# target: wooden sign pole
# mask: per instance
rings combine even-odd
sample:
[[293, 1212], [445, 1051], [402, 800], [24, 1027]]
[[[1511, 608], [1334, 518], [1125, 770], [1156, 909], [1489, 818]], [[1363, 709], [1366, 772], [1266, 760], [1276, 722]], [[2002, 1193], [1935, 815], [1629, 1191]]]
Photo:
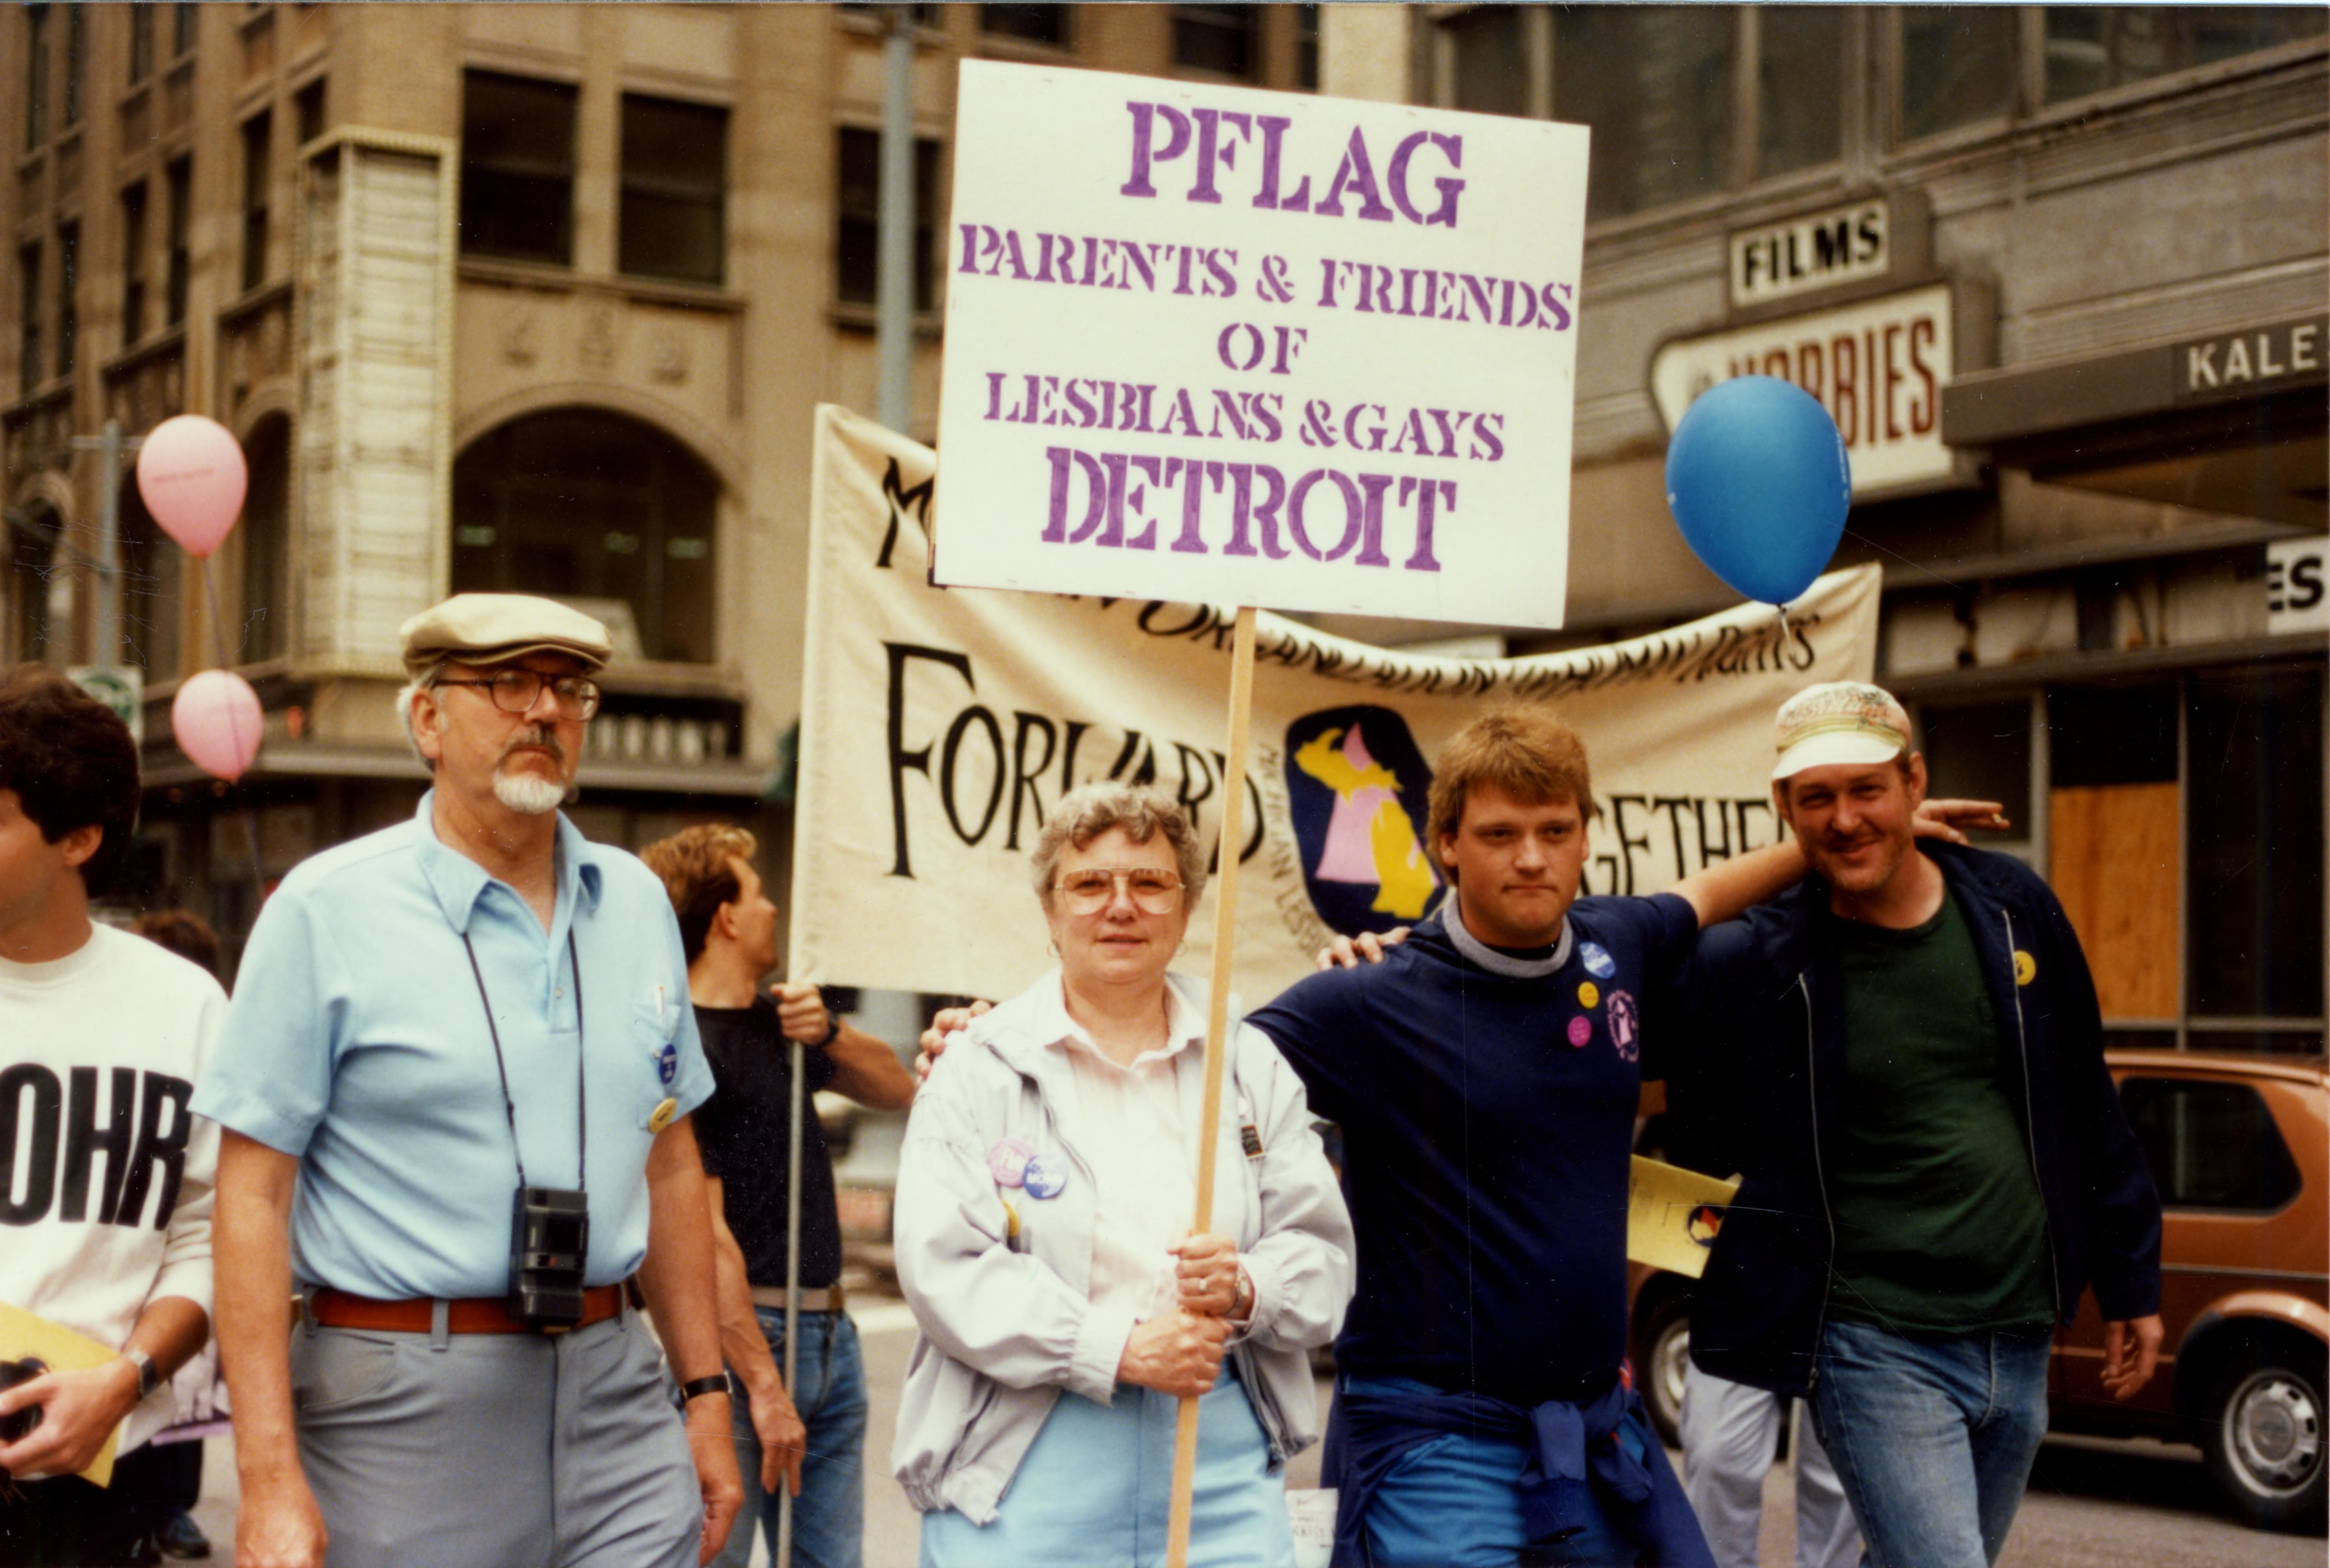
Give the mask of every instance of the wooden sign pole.
[[[1210, 1229], [1225, 1064], [1229, 1054], [1228, 1008], [1235, 932], [1238, 860], [1246, 833], [1244, 821], [1255, 647], [1255, 609], [1248, 605], [1236, 609], [1229, 701], [1229, 743], [1223, 781], [1226, 793], [1215, 882], [1216, 898], [1202, 1116], [1200, 1124], [1193, 1233]], [[1190, 1541], [1193, 1479], [1198, 1431], [1199, 1400], [1184, 1396], [1179, 1404], [1169, 1520], [1168, 1568], [1187, 1568]]]

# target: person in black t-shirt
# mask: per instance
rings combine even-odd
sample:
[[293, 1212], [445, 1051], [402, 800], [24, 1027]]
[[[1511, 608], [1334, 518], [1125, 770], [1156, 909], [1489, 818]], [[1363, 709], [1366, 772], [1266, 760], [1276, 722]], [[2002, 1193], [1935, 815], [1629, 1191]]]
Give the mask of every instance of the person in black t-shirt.
[[[863, 1451], [867, 1406], [857, 1335], [842, 1308], [841, 1246], [831, 1160], [815, 1114], [803, 1117], [799, 1275], [801, 1297], [795, 1384], [789, 1392], [777, 1373], [783, 1355], [792, 1040], [804, 1044], [805, 1093], [829, 1088], [874, 1109], [903, 1109], [912, 1101], [915, 1082], [886, 1043], [840, 1022], [812, 985], [778, 985], [763, 995], [759, 981], [775, 964], [777, 912], [751, 863], [756, 840], [741, 827], [701, 825], [647, 847], [640, 856], [662, 878], [679, 921], [700, 1033], [718, 1088], [696, 1118], [715, 1226], [722, 1348], [746, 1396], [734, 1424], [749, 1521], [757, 1516], [773, 1554], [780, 1475], [794, 1495], [793, 1560], [798, 1568], [859, 1568], [863, 1519]], [[716, 1563], [742, 1568], [751, 1558], [752, 1530], [736, 1529]]]

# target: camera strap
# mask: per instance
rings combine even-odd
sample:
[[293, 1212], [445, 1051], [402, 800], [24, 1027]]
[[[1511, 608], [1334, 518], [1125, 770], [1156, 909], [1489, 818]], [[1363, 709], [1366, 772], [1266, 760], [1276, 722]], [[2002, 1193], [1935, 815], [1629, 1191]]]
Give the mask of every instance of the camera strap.
[[[587, 1086], [585, 1073], [583, 995], [573, 933], [571, 924], [566, 941], [576, 1001], [578, 1044], [578, 1167], [576, 1192], [587, 1190]], [[470, 938], [465, 930], [462, 940], [486, 1015], [512, 1138], [513, 1150], [521, 1188], [527, 1185], [503, 1053], [490, 999]]]

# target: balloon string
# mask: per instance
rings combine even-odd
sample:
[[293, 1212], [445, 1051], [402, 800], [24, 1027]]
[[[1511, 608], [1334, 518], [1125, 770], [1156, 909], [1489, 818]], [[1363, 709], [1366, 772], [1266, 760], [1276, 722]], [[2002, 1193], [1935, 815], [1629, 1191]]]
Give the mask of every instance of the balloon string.
[[[239, 778], [230, 782], [240, 798], [246, 827], [255, 895], [254, 911], [265, 896], [265, 877], [260, 855], [258, 821], [254, 806]], [[223, 635], [223, 625], [210, 556], [201, 559], [218, 668], [225, 672], [230, 666]], [[226, 713], [231, 733], [240, 752], [239, 708], [231, 703]]]

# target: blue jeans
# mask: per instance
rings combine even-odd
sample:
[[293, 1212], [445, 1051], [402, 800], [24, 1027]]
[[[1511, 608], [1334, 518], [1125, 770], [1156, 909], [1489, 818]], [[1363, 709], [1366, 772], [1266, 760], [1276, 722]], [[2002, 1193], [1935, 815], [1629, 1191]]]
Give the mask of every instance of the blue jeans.
[[[807, 1452], [802, 1469], [802, 1490], [792, 1507], [792, 1562], [795, 1568], [860, 1568], [864, 1517], [863, 1459], [868, 1409], [859, 1339], [854, 1325], [843, 1312], [801, 1312], [794, 1385], [790, 1392], [807, 1431]], [[745, 1568], [751, 1559], [753, 1525], [757, 1518], [773, 1559], [780, 1508], [779, 1496], [763, 1492], [760, 1483], [762, 1455], [746, 1400], [734, 1400], [735, 1440], [744, 1493], [744, 1506], [714, 1568]], [[755, 1308], [760, 1327], [781, 1370], [784, 1355], [784, 1316], [781, 1309]]]
[[[1415, 1445], [1375, 1491], [1362, 1526], [1369, 1561], [1383, 1568], [1510, 1568], [1525, 1554], [1535, 1564], [1613, 1564], [1634, 1563], [1637, 1550], [1628, 1532], [1606, 1516], [1548, 1547], [1530, 1549], [1518, 1488], [1533, 1454], [1522, 1445], [1450, 1431]], [[1630, 1414], [1618, 1429], [1619, 1442], [1638, 1459], [1663, 1470], [1664, 1455], [1640, 1416]], [[1394, 1393], [1424, 1390], [1426, 1386], [1404, 1378], [1352, 1379], [1348, 1386]]]
[[[1165, 1563], [1179, 1401], [1149, 1389], [1120, 1384], [1107, 1406], [1063, 1391], [999, 1501], [997, 1517], [982, 1527], [950, 1507], [922, 1516], [920, 1568], [1160, 1568]], [[1216, 1384], [1200, 1400], [1189, 1560], [1191, 1568], [1293, 1568], [1293, 1550], [1282, 1471], [1273, 1470], [1268, 1443], [1244, 1388], [1227, 1362]]]
[[1866, 1324], [1832, 1321], [1825, 1328], [1812, 1407], [1820, 1436], [1857, 1514], [1872, 1568], [1988, 1568], [2003, 1549], [2047, 1423], [2047, 1384], [2051, 1337], [2047, 1329], [1913, 1337]]

